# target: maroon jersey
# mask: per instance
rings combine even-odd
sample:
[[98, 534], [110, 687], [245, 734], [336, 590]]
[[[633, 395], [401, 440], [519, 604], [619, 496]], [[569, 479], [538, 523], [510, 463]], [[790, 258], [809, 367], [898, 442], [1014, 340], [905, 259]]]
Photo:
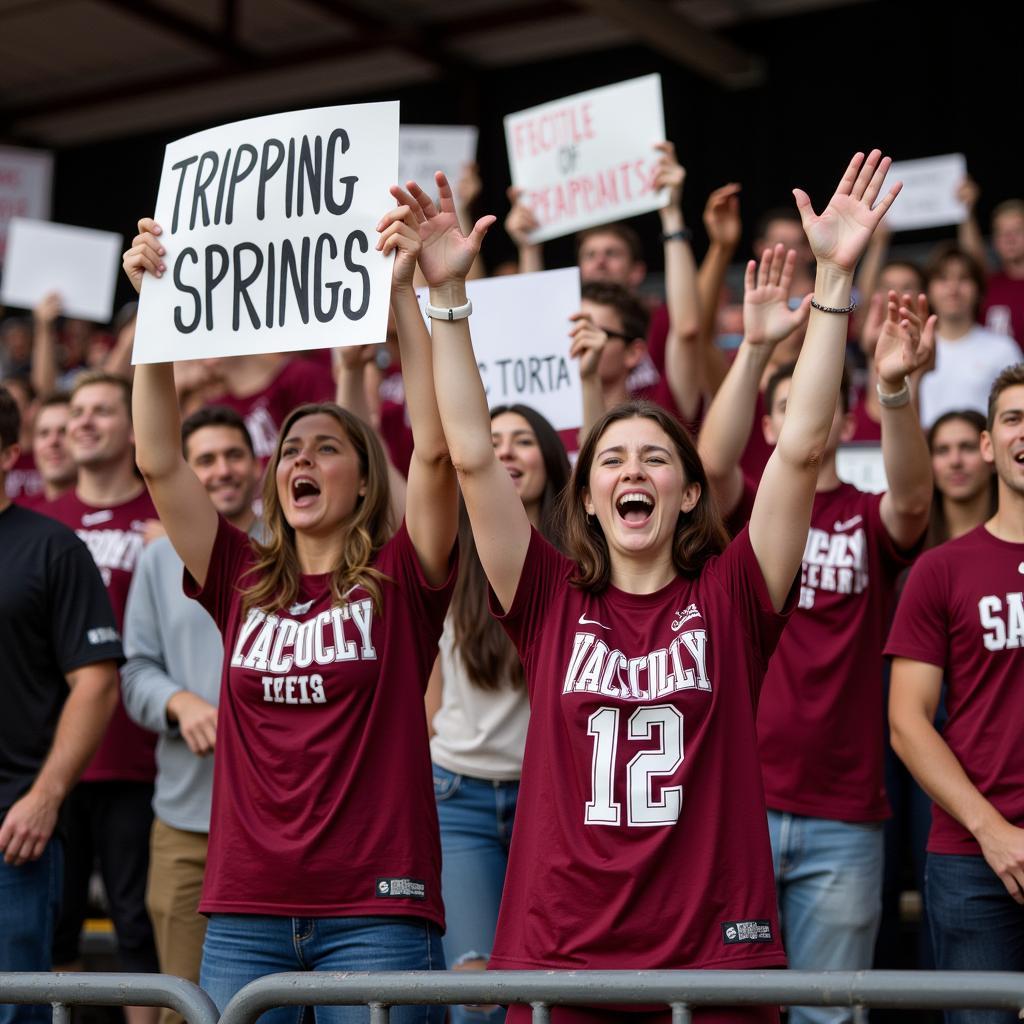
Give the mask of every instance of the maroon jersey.
[[868, 413], [863, 393], [857, 396], [857, 401], [852, 410], [856, 425], [851, 441], [856, 442], [870, 442], [881, 443], [881, 423], [871, 418]]
[[273, 455], [280, 427], [289, 413], [298, 406], [310, 402], [332, 401], [335, 396], [334, 384], [330, 374], [323, 371], [307, 360], [293, 358], [283, 364], [275, 378], [259, 392], [243, 397], [238, 397], [225, 393], [211, 399], [207, 404], [225, 405], [237, 411], [244, 419], [252, 440], [256, 456], [265, 462]]
[[772, 446], [765, 440], [762, 427], [762, 421], [767, 412], [763, 393], [759, 392], [756, 398], [752, 429], [745, 448], [740, 459], [740, 465], [745, 476], [754, 482], [755, 486], [758, 484], [773, 450]]
[[332, 606], [329, 575], [302, 575], [298, 602], [271, 615], [254, 609], [243, 615], [239, 583], [256, 561], [250, 538], [221, 519], [204, 588], [186, 575], [186, 591], [207, 609], [223, 634], [226, 653], [220, 698], [210, 840], [200, 911], [298, 916], [413, 915], [443, 925], [439, 838], [423, 699], [455, 577], [454, 568], [443, 587], [428, 585], [404, 525], [379, 553], [374, 567], [383, 575], [380, 610], [361, 587], [347, 593], [344, 604]]
[[408, 475], [413, 449], [413, 439], [411, 425], [405, 400], [404, 380], [402, 376], [400, 365], [392, 364], [383, 375], [380, 382], [378, 392], [380, 403], [379, 417], [380, 423], [379, 433], [385, 445], [392, 463], [404, 476]]
[[[971, 781], [1011, 824], [1024, 828], [1024, 701], [1020, 696], [1024, 676], [1024, 545], [997, 539], [982, 525], [961, 537], [926, 552], [912, 569], [898, 605], [885, 652], [886, 656], [907, 658], [945, 669], [947, 722], [942, 735]], [[979, 855], [982, 851], [970, 832], [935, 804], [928, 848], [934, 853]]]
[[883, 646], [896, 577], [911, 559], [893, 543], [880, 517], [881, 495], [862, 492], [847, 483], [833, 490], [816, 492], [803, 561], [799, 604], [770, 661], [758, 713], [757, 730], [767, 806], [778, 811], [842, 821], [872, 821], [884, 819], [890, 813], [884, 791]]
[[22, 451], [13, 468], [7, 473], [5, 487], [7, 497], [14, 502], [33, 508], [43, 497], [44, 484], [41, 475], [36, 467], [32, 453], [28, 451]]
[[[73, 489], [38, 510], [72, 528], [89, 549], [100, 572], [113, 608], [119, 631], [123, 629], [125, 605], [136, 564], [143, 547], [143, 533], [146, 521], [158, 517], [147, 490], [143, 489], [139, 495], [119, 505], [95, 506], [81, 501]], [[83, 781], [135, 781], [152, 782], [155, 777], [154, 751], [157, 737], [155, 733], [143, 729], [130, 720], [120, 698], [99, 748], [81, 777]]]
[[997, 272], [989, 275], [984, 296], [979, 313], [979, 321], [992, 331], [1013, 337], [1024, 350], [1024, 278], [1010, 278], [1005, 272]]
[[720, 556], [710, 559], [697, 579], [677, 578], [653, 595], [628, 594], [614, 587], [594, 596], [569, 585], [576, 566], [534, 532], [513, 605], [502, 621], [523, 659], [531, 705], [531, 715], [509, 865], [490, 965], [495, 968], [659, 968], [777, 966], [786, 962], [779, 937], [770, 846], [756, 754], [754, 709], [766, 664], [786, 618], [774, 612], [746, 530]]

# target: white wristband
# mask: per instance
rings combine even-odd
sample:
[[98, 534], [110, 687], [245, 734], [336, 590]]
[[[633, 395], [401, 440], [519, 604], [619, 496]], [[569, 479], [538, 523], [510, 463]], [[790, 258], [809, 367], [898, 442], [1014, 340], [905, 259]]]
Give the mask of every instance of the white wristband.
[[911, 394], [908, 377], [904, 377], [903, 385], [900, 390], [894, 393], [885, 393], [882, 391], [880, 381], [876, 386], [879, 401], [882, 406], [886, 408], [898, 408], [906, 405], [910, 402]]
[[471, 314], [473, 310], [471, 301], [467, 301], [464, 305], [456, 307], [435, 307], [428, 302], [425, 308], [426, 315], [433, 319], [452, 321], [468, 318]]

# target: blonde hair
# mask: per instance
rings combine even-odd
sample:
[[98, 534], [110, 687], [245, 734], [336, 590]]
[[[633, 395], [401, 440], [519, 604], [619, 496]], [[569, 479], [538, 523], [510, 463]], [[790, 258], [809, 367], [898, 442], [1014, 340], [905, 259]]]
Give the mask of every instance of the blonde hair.
[[357, 498], [355, 509], [337, 528], [345, 535], [344, 549], [331, 577], [332, 602], [339, 603], [353, 587], [362, 587], [369, 593], [376, 610], [380, 611], [381, 583], [388, 578], [371, 566], [373, 561], [393, 532], [387, 462], [381, 445], [371, 428], [342, 407], [330, 402], [304, 404], [291, 412], [282, 425], [273, 455], [267, 467], [263, 494], [265, 541], [253, 541], [258, 561], [244, 574], [255, 579], [248, 586], [242, 585], [243, 616], [253, 609], [269, 612], [291, 605], [298, 599], [300, 570], [295, 540], [295, 532], [285, 517], [278, 494], [276, 476], [284, 440], [298, 419], [317, 414], [325, 414], [336, 420], [355, 449], [365, 483], [365, 494]]

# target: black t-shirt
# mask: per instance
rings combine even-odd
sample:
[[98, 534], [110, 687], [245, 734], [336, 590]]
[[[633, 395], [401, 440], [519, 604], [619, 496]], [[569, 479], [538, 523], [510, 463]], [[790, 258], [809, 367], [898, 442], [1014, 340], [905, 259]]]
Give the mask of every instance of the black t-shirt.
[[3, 667], [0, 671], [0, 818], [30, 788], [50, 749], [59, 715], [68, 691], [65, 674], [87, 665], [109, 659], [122, 664], [124, 657], [114, 615], [101, 578], [88, 549], [71, 530], [56, 521], [13, 504], [0, 513], [0, 649], [3, 653]]

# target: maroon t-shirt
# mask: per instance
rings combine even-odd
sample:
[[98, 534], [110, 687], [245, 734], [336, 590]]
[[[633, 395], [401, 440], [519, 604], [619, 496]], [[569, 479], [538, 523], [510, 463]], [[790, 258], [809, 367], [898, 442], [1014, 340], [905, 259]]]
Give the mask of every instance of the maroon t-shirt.
[[765, 439], [762, 427], [762, 421], [767, 412], [763, 393], [758, 392], [756, 399], [752, 428], [745, 448], [740, 459], [740, 466], [745, 476], [754, 482], [755, 486], [760, 480], [766, 465], [774, 449]]
[[221, 688], [209, 849], [200, 911], [298, 916], [412, 915], [444, 925], [440, 886], [440, 848], [423, 699], [455, 578], [454, 566], [445, 585], [433, 589], [425, 579], [404, 523], [373, 563], [383, 576], [379, 613], [367, 592], [358, 587], [332, 608], [329, 574], [301, 576], [299, 601], [271, 615], [253, 609], [243, 618], [239, 583], [255, 563], [255, 551], [248, 537], [221, 519], [204, 588], [185, 573], [185, 590], [207, 609], [223, 634], [226, 654]]
[[994, 332], [1012, 336], [1024, 350], [1024, 279], [1015, 279], [1002, 272], [997, 272], [989, 275], [984, 297], [979, 312], [979, 321]]
[[[1024, 700], [1020, 691], [1024, 676], [1024, 545], [997, 539], [982, 525], [961, 537], [925, 552], [911, 571], [900, 600], [884, 655], [906, 658], [944, 668], [946, 687], [945, 704], [948, 716], [942, 735], [973, 784], [1011, 824], [1024, 828]], [[928, 849], [934, 853], [980, 855], [981, 849], [971, 833], [935, 803]]]
[[255, 453], [264, 463], [273, 455], [280, 427], [289, 413], [303, 403], [331, 401], [336, 396], [332, 377], [307, 360], [291, 358], [284, 364], [271, 382], [260, 391], [248, 396], [240, 397], [225, 393], [210, 399], [207, 404], [225, 405], [235, 410], [243, 417], [252, 439]]
[[[75, 531], [89, 549], [100, 572], [113, 608], [118, 628], [123, 631], [124, 613], [130, 585], [137, 561], [144, 545], [143, 534], [147, 520], [157, 519], [157, 512], [147, 491], [120, 505], [96, 506], [80, 501], [73, 488], [62, 496], [40, 507], [39, 511], [63, 523]], [[155, 777], [154, 753], [157, 736], [134, 723], [128, 716], [120, 699], [96, 753], [82, 775], [82, 781], [131, 781], [152, 782]]]
[[635, 595], [611, 587], [597, 596], [569, 585], [576, 566], [534, 532], [511, 610], [500, 618], [524, 661], [531, 715], [509, 863], [490, 967], [511, 969], [544, 968], [590, 969], [781, 966], [786, 962], [778, 931], [774, 876], [756, 753], [754, 709], [766, 664], [786, 619], [775, 612], [745, 530], [722, 555], [709, 560], [698, 579], [677, 578], [655, 594]]
[[392, 463], [403, 475], [407, 476], [414, 447], [411, 425], [405, 399], [404, 381], [400, 365], [392, 364], [382, 376], [378, 390], [380, 405], [380, 435], [386, 447]]
[[769, 663], [758, 712], [757, 729], [767, 806], [776, 810], [832, 820], [857, 822], [882, 820], [890, 814], [884, 790], [883, 647], [896, 578], [912, 557], [897, 548], [880, 518], [881, 495], [862, 492], [847, 483], [816, 494], [803, 561], [799, 603]]
[[863, 394], [857, 395], [857, 401], [852, 410], [855, 420], [855, 431], [850, 441], [857, 442], [874, 442], [879, 443], [881, 439], [881, 423], [872, 419], [868, 414]]
[[31, 452], [22, 451], [13, 468], [7, 473], [5, 487], [7, 497], [14, 502], [30, 507], [43, 498], [44, 484]]

